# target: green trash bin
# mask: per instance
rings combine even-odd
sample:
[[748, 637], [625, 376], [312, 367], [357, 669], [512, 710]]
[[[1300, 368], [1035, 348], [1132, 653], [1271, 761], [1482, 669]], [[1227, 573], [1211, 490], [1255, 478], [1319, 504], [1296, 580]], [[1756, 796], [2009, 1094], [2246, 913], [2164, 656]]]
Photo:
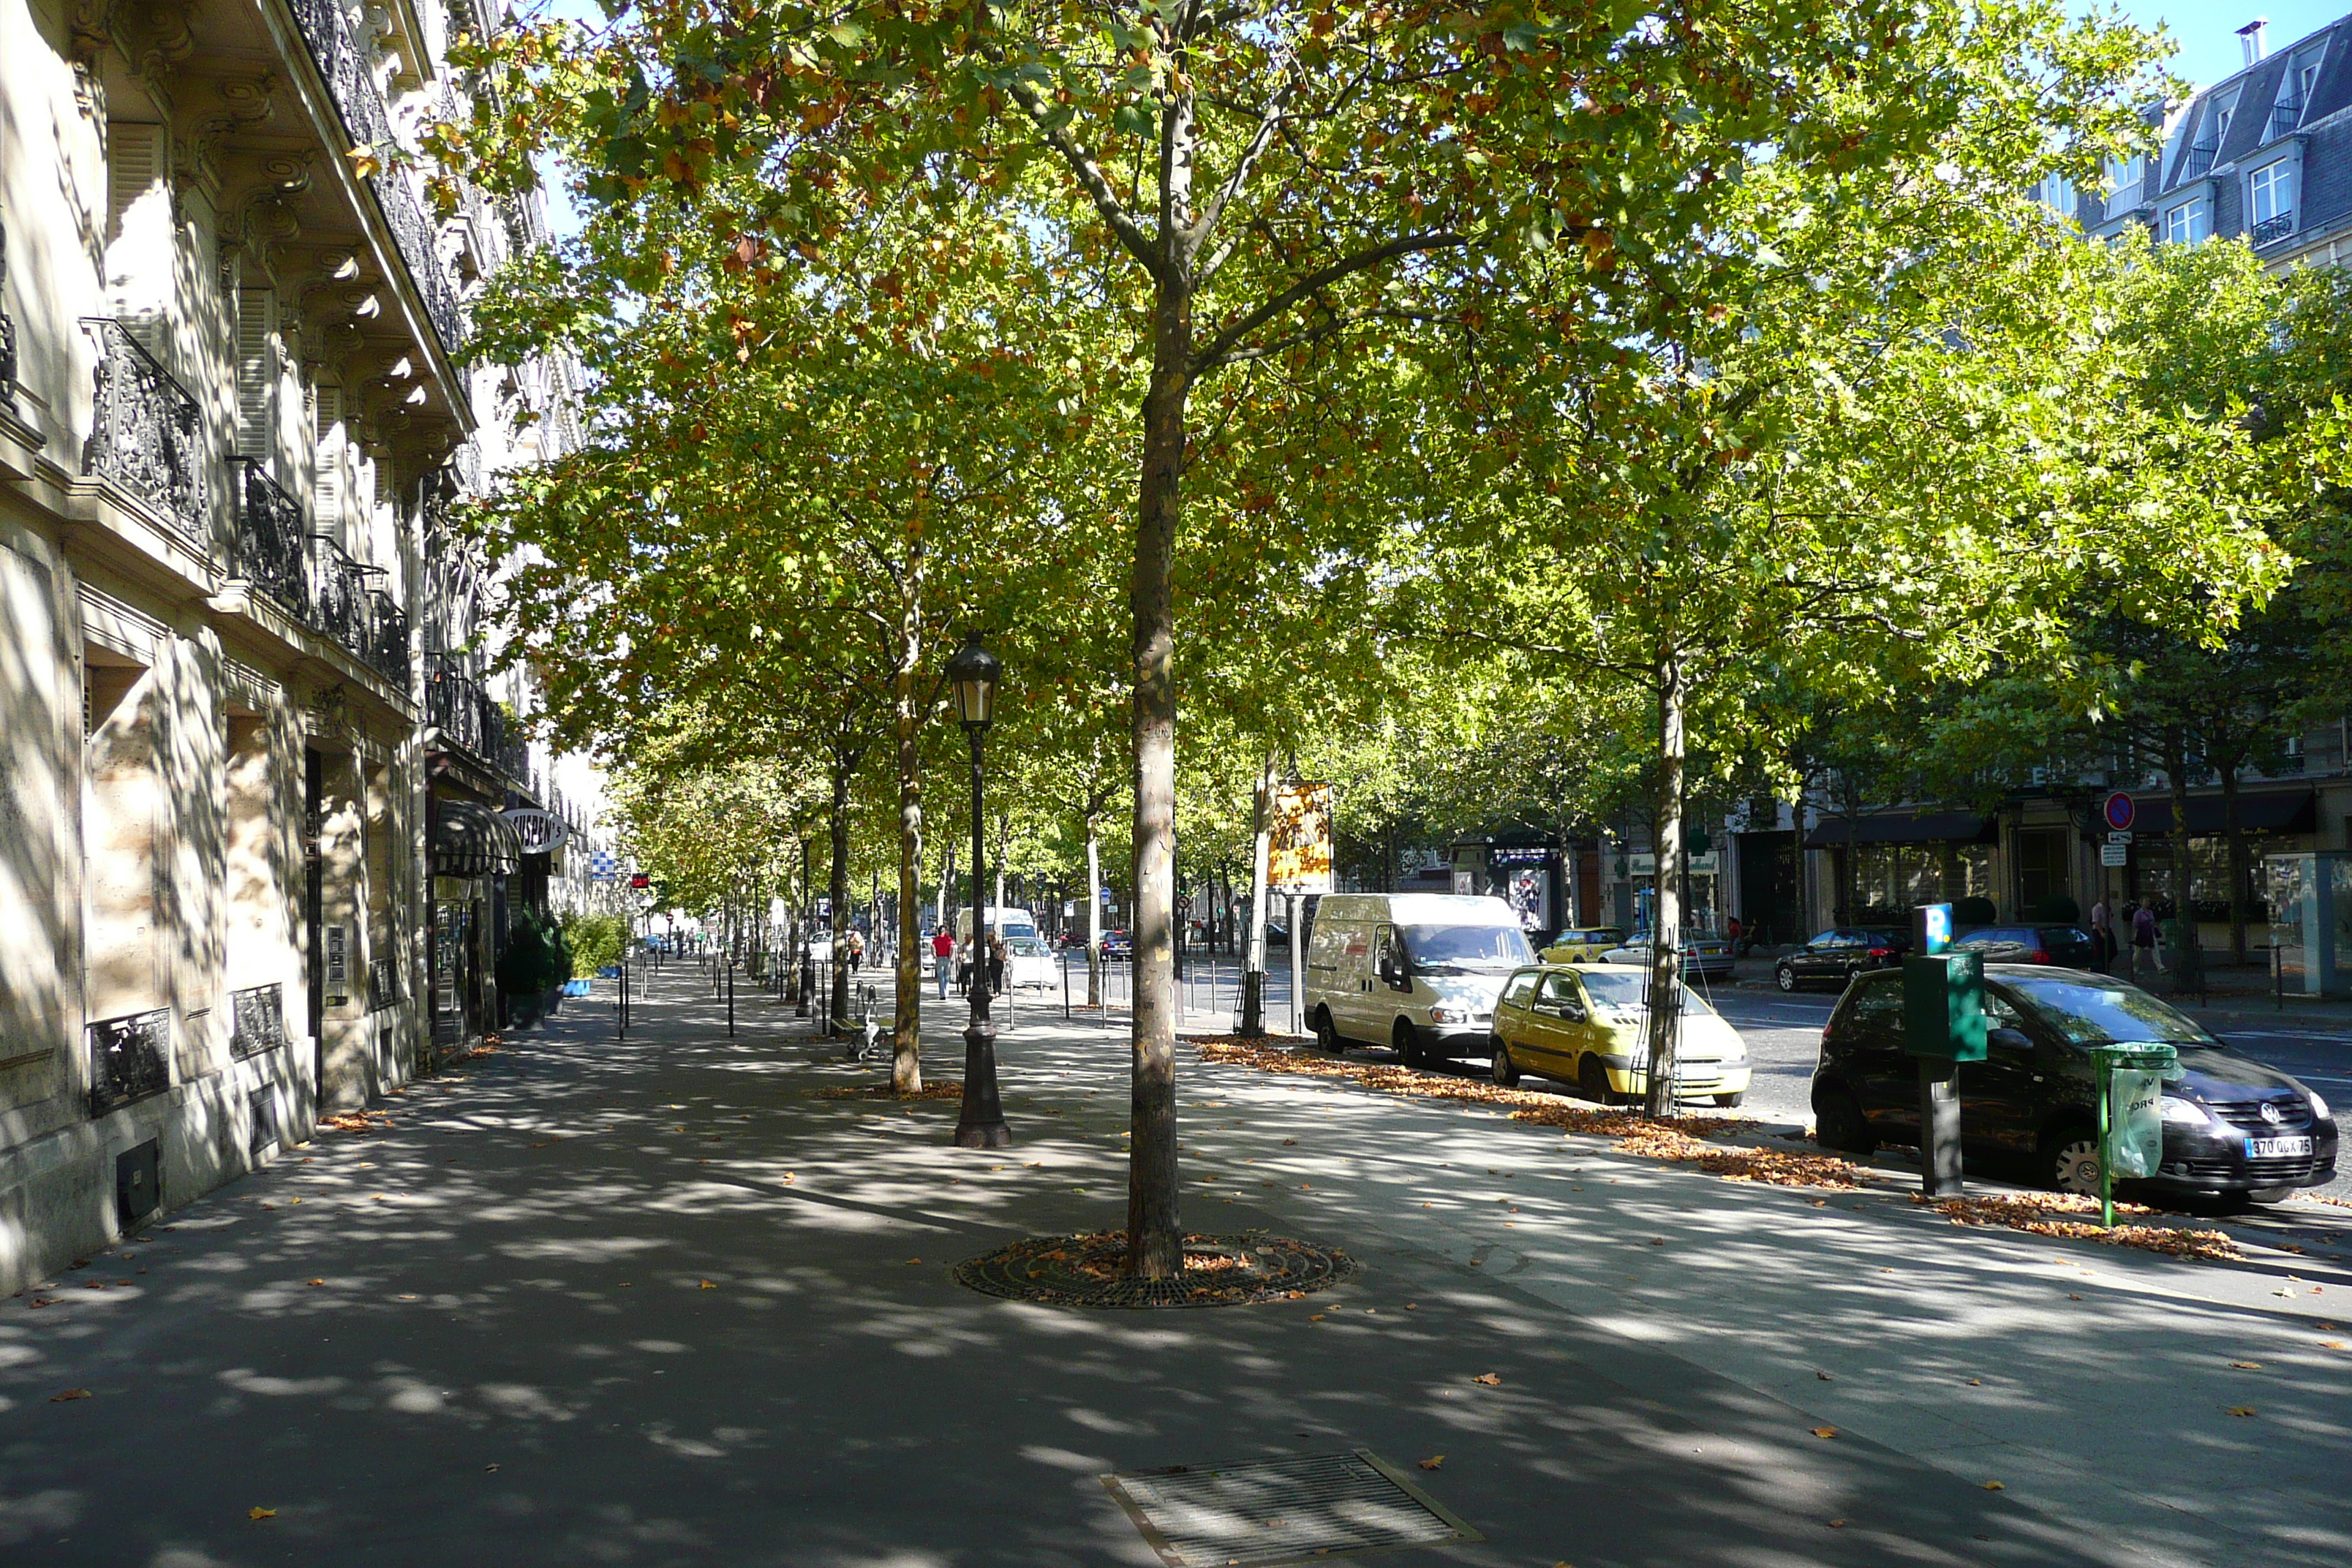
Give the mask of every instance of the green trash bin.
[[2098, 1118], [2102, 1225], [2112, 1228], [2114, 1181], [2155, 1176], [2161, 1163], [2163, 1149], [2162, 1095], [2165, 1078], [2178, 1068], [2178, 1052], [2172, 1045], [2157, 1041], [2096, 1045], [2086, 1047], [2099, 1071]]

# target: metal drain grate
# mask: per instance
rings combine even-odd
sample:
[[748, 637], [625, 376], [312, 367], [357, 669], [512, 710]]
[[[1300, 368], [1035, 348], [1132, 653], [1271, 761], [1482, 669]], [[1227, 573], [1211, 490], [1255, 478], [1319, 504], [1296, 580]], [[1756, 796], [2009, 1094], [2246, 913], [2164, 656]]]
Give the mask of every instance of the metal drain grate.
[[1169, 1568], [1262, 1568], [1318, 1561], [1336, 1554], [1484, 1537], [1413, 1486], [1393, 1467], [1361, 1448], [1342, 1454], [1276, 1458], [1214, 1467], [1201, 1466], [1108, 1475], [1100, 1478]]

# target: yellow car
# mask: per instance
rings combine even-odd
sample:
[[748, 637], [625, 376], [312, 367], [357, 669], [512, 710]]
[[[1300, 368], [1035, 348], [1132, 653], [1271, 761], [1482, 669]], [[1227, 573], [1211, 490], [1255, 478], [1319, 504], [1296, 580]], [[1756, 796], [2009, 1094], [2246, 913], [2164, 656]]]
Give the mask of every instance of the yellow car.
[[1622, 946], [1626, 933], [1620, 928], [1603, 927], [1600, 928], [1572, 928], [1559, 931], [1551, 943], [1539, 951], [1537, 957], [1549, 964], [1586, 963], [1598, 962], [1604, 952]]
[[[1575, 1083], [1587, 1097], [1605, 1104], [1646, 1092], [1647, 972], [1621, 965], [1591, 963], [1520, 968], [1507, 979], [1494, 1011], [1490, 1048], [1494, 1080], [1507, 1088], [1526, 1073]], [[1679, 1100], [1711, 1099], [1717, 1106], [1738, 1106], [1750, 1085], [1751, 1067], [1744, 1040], [1719, 1015], [1685, 986], [1682, 991], [1680, 1037], [1675, 1054], [1675, 1098]]]

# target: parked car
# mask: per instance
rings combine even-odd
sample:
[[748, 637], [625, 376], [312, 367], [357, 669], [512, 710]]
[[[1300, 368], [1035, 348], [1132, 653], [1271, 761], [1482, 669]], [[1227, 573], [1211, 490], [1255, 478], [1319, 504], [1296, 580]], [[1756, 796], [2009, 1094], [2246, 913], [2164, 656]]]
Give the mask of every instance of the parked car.
[[2054, 925], [1977, 927], [1959, 934], [1951, 944], [1953, 950], [1981, 952], [1986, 963], [2017, 963], [2090, 968], [2095, 953], [2090, 933], [2070, 925]]
[[[1734, 956], [1729, 943], [1723, 939], [1685, 932], [1682, 943], [1684, 976], [1711, 979], [1729, 979], [1734, 972]], [[1630, 941], [1598, 954], [1601, 963], [1647, 968], [1652, 963], [1652, 935], [1646, 931], [1636, 933]]]
[[1313, 928], [1303, 992], [1305, 1014], [1324, 1049], [1337, 1053], [1349, 1044], [1392, 1045], [1408, 1064], [1421, 1066], [1463, 1055], [1486, 1054], [1496, 999], [1512, 971], [1534, 962], [1516, 911], [1499, 898], [1447, 894], [1350, 894], [1324, 895]]
[[[2037, 964], [1996, 963], [1986, 965], [1987, 1060], [1959, 1065], [1963, 1151], [1979, 1160], [2028, 1164], [2040, 1180], [2064, 1192], [2093, 1193], [2097, 1184], [2096, 1071], [2085, 1047], [2105, 1043], [2164, 1042], [2176, 1047], [2180, 1066], [2163, 1084], [2163, 1156], [2152, 1185], [2186, 1194], [2243, 1194], [2265, 1203], [2334, 1180], [2338, 1131], [2326, 1100], [2295, 1079], [2242, 1055], [2162, 1001], [2126, 983], [2084, 971]], [[1825, 1028], [1811, 1087], [1817, 1142], [1854, 1153], [1884, 1143], [1916, 1146], [1919, 1136], [1917, 1062], [1903, 1050], [1903, 983], [1899, 971], [1860, 974], [1848, 988]]]
[[[1586, 1097], [1606, 1104], [1647, 1091], [1648, 973], [1610, 964], [1527, 967], [1511, 974], [1495, 1008], [1490, 1055], [1494, 1081], [1507, 1088], [1527, 1073], [1576, 1083]], [[1675, 1061], [1674, 1087], [1676, 1100], [1710, 1099], [1718, 1106], [1737, 1106], [1743, 1100], [1752, 1072], [1745, 1043], [1734, 1028], [1685, 985], [1681, 996], [1681, 1026]]]
[[1612, 927], [1589, 927], [1562, 930], [1538, 953], [1542, 962], [1549, 964], [1559, 964], [1598, 962], [1604, 952], [1623, 945], [1626, 934], [1622, 929]]
[[1854, 927], [1828, 929], [1775, 962], [1774, 977], [1779, 990], [1790, 993], [1809, 985], [1832, 985], [1842, 989], [1853, 975], [1874, 969], [1899, 968], [1902, 955], [1910, 946], [1907, 936], [1886, 927]]
[[1051, 946], [1037, 936], [1015, 934], [1006, 938], [1007, 959], [1005, 983], [1009, 990], [1025, 987], [1058, 987], [1061, 984], [1060, 960]]
[[807, 940], [806, 952], [811, 963], [826, 963], [832, 961], [834, 942], [832, 931], [821, 929], [813, 932]]
[[1105, 957], [1132, 958], [1132, 941], [1130, 933], [1122, 928], [1102, 931], [1102, 952]]

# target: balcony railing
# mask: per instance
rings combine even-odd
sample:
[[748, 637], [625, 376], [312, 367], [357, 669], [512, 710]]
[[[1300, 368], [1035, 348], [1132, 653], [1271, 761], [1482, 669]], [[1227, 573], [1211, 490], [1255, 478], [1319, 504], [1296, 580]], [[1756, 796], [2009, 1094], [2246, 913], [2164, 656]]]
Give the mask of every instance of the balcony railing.
[[2304, 107], [2303, 100], [2298, 97], [2287, 97], [2280, 100], [2273, 105], [2266, 128], [2265, 142], [2275, 141], [2289, 134], [2300, 121]]
[[530, 759], [528, 741], [482, 685], [467, 673], [460, 660], [449, 656], [428, 655], [425, 681], [428, 721], [441, 730], [445, 743], [459, 748], [522, 787], [529, 788]]
[[2198, 142], [2189, 148], [2179, 177], [2184, 180], [2200, 177], [2210, 171], [2218, 154], [2219, 142], [2217, 139]]
[[373, 601], [368, 578], [382, 570], [357, 563], [328, 535], [310, 534], [310, 591], [314, 611], [312, 625], [356, 658], [371, 663], [376, 644]]
[[[354, 146], [371, 146], [387, 156], [395, 145], [388, 113], [339, 0], [288, 0], [290, 10], [342, 119], [347, 136]], [[454, 357], [462, 353], [467, 333], [455, 290], [439, 259], [432, 226], [406, 184], [388, 171], [367, 180], [444, 348]]]
[[2295, 230], [2294, 216], [2291, 212], [2275, 216], [2254, 224], [2250, 231], [2250, 241], [2252, 246], [2259, 247], [2290, 237]]
[[96, 373], [96, 413], [84, 456], [85, 470], [118, 485], [160, 510], [186, 539], [208, 546], [208, 501], [204, 422], [200, 405], [119, 321], [93, 321], [101, 351]]
[[[17, 345], [14, 323], [4, 310], [0, 310], [0, 404], [12, 403], [18, 367]], [[6, 276], [5, 229], [0, 226], [0, 286], [5, 286]]]
[[390, 595], [377, 589], [370, 592], [373, 607], [373, 640], [368, 661], [395, 687], [406, 690], [409, 667], [409, 616]]
[[299, 503], [272, 479], [259, 460], [236, 459], [237, 510], [236, 557], [237, 574], [272, 595], [292, 616], [307, 623], [312, 618], [304, 520]]

